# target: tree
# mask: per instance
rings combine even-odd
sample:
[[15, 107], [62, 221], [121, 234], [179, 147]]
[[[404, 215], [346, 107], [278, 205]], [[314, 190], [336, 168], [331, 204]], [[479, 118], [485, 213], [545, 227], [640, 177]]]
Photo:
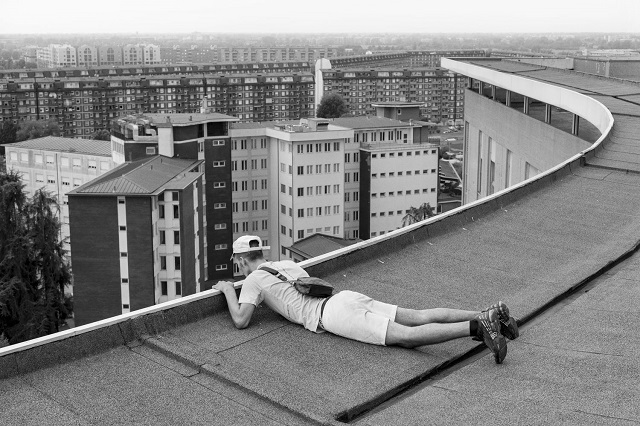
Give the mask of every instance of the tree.
[[71, 313], [71, 298], [65, 295], [65, 289], [71, 282], [70, 268], [64, 259], [65, 251], [60, 240], [60, 223], [56, 215], [59, 207], [53, 196], [42, 190], [38, 190], [32, 198], [28, 199], [18, 172], [0, 173], [0, 241], [4, 242], [0, 246], [0, 336], [3, 336], [12, 344], [57, 332]]
[[61, 132], [57, 122], [55, 119], [49, 119], [47, 120], [23, 121], [19, 123], [18, 129], [16, 137], [16, 141], [21, 141], [48, 136], [60, 136]]
[[18, 132], [18, 126], [14, 124], [11, 120], [5, 120], [0, 127], [0, 144], [12, 143], [16, 142], [17, 130]]
[[96, 140], [100, 140], [109, 141], [111, 136], [109, 130], [105, 129], [102, 129], [98, 130], [92, 134], [91, 139]]
[[322, 118], [338, 118], [348, 113], [348, 109], [346, 103], [342, 97], [342, 96], [336, 93], [328, 93], [323, 96], [319, 104], [316, 114], [317, 117]]
[[414, 223], [416, 223], [428, 218], [435, 216], [434, 208], [430, 206], [430, 203], [424, 203], [417, 208], [413, 207], [410, 208], [408, 213], [403, 217], [401, 226], [404, 227]]

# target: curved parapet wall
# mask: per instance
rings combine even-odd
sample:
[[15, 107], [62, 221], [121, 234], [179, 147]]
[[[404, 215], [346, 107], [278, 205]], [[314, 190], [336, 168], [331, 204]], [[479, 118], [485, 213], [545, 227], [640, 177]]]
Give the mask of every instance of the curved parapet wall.
[[[578, 158], [595, 149], [607, 138], [613, 123], [613, 118], [609, 110], [601, 103], [595, 99], [572, 90], [533, 79], [465, 62], [442, 59], [451, 70], [495, 88], [493, 97], [487, 97], [480, 86], [481, 94], [470, 88], [465, 92], [465, 162], [463, 198], [465, 204], [476, 201], [533, 178], [551, 173], [554, 168]], [[586, 121], [593, 130], [592, 141], [600, 134], [595, 144], [551, 124], [551, 107], [560, 112], [558, 117], [566, 117], [567, 112], [573, 113], [575, 124], [578, 116], [584, 125]], [[520, 111], [506, 102], [496, 102], [497, 96], [493, 99], [498, 90], [510, 92], [507, 97], [526, 98], [527, 107]], [[528, 112], [528, 104], [533, 100], [546, 106], [548, 117], [541, 119]]]
[[610, 112], [603, 104], [592, 98], [575, 91], [516, 75], [498, 71], [464, 62], [443, 58], [442, 66], [456, 73], [482, 81], [558, 107], [571, 112], [585, 119], [595, 126], [602, 134], [602, 140], [607, 135], [613, 124], [613, 118]]

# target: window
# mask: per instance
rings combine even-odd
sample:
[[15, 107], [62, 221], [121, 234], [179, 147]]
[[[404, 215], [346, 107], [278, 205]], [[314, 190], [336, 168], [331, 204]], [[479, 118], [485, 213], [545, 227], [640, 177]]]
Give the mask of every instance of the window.
[[219, 264], [221, 265], [216, 265], [216, 268], [215, 266], [216, 271], [221, 271], [229, 269], [227, 264]]
[[218, 223], [220, 224], [215, 224], [214, 227], [215, 230], [220, 230], [227, 229], [227, 224], [225, 223]]
[[302, 197], [300, 196], [304, 196], [304, 188], [297, 188], [297, 196]]
[[164, 217], [165, 219], [165, 206], [163, 205], [159, 205], [159, 218], [163, 219]]
[[225, 161], [214, 161], [213, 163], [213, 167], [224, 167], [226, 163]]
[[161, 281], [161, 295], [163, 296], [167, 296], [168, 294], [167, 281]]
[[177, 205], [173, 205], [173, 216], [175, 219], [179, 218], [179, 206]]
[[214, 209], [222, 209], [226, 208], [226, 203], [214, 203]]
[[298, 238], [300, 239], [304, 238], [304, 230], [299, 230], [297, 234]]
[[281, 234], [286, 235], [286, 227], [283, 225], [281, 225]]
[[176, 270], [180, 270], [181, 264], [180, 256], [175, 256], [174, 259], [174, 269]]
[[228, 247], [228, 245], [226, 244], [216, 244], [215, 246], [215, 250], [226, 250]]
[[166, 244], [166, 235], [165, 231], [160, 231], [159, 235], [160, 237], [160, 244], [162, 245]]
[[297, 212], [297, 216], [300, 218], [304, 217], [304, 209], [298, 209]]
[[176, 281], [175, 284], [175, 294], [178, 295], [182, 295], [182, 288], [181, 283], [180, 281]]
[[297, 174], [299, 175], [303, 175], [304, 173], [304, 166], [297, 166]]
[[180, 231], [176, 230], [174, 230], [174, 244], [178, 245], [179, 243], [180, 245]]
[[161, 270], [166, 270], [166, 256], [160, 256]]
[[224, 182], [214, 182], [214, 188], [224, 188], [226, 187], [226, 183]]

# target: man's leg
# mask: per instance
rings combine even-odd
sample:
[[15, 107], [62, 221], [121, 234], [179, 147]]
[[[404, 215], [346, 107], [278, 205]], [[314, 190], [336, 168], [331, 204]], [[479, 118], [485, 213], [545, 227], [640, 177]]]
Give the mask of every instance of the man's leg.
[[[480, 332], [483, 340], [492, 352], [497, 363], [502, 363], [507, 353], [507, 346], [506, 339], [500, 333], [500, 323], [498, 319], [498, 314], [496, 309], [480, 313], [473, 321], [476, 332], [472, 331], [472, 321], [467, 321], [444, 323], [431, 323], [413, 326], [407, 326], [390, 320], [386, 332], [385, 345], [396, 345], [408, 348], [439, 343], [459, 338], [475, 335]], [[465, 310], [456, 312], [440, 312], [447, 318], [471, 314]], [[408, 313], [414, 316], [415, 313]], [[397, 308], [399, 313], [401, 308]]]
[[470, 337], [470, 322], [466, 321], [449, 323], [432, 323], [414, 326], [407, 326], [393, 321], [389, 321], [385, 342], [386, 346], [395, 345], [410, 348], [439, 343], [458, 338], [466, 337]]
[[411, 327], [434, 323], [453, 323], [474, 320], [481, 312], [441, 308], [418, 310], [409, 309], [398, 307], [396, 314], [395, 321], [399, 324]]

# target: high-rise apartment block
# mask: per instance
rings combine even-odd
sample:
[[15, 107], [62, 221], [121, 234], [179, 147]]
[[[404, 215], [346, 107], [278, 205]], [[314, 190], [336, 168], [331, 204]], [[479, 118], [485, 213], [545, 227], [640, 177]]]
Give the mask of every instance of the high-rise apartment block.
[[0, 120], [10, 120], [16, 123], [23, 120], [56, 119], [64, 136], [88, 138], [95, 131], [109, 127], [111, 120], [127, 114], [142, 113], [197, 113], [201, 111], [205, 97], [210, 100], [210, 110], [235, 115], [244, 120], [293, 119], [314, 115], [313, 102], [314, 81], [307, 62], [285, 63], [224, 64], [200, 66], [143, 66], [64, 70], [0, 71]]
[[350, 114], [357, 116], [377, 113], [373, 104], [394, 101], [398, 102], [421, 103], [421, 118], [431, 122], [451, 124], [461, 124], [463, 120], [463, 108], [465, 81], [452, 72], [441, 68], [386, 68], [373, 70], [369, 69], [333, 69], [328, 61], [320, 61], [316, 71], [316, 91], [315, 98], [317, 106], [325, 93], [338, 93], [345, 99]]
[[219, 61], [226, 62], [259, 62], [274, 61], [278, 62], [297, 61], [306, 61], [313, 62], [319, 59], [338, 57], [338, 50], [334, 48], [293, 47], [219, 47], [217, 50], [217, 57]]
[[313, 75], [309, 73], [294, 74], [288, 73], [272, 73], [267, 75], [249, 75], [235, 74], [207, 80], [210, 85], [207, 97], [203, 103], [205, 111], [217, 112], [237, 117], [242, 121], [260, 121], [297, 119], [314, 116], [314, 82]]

